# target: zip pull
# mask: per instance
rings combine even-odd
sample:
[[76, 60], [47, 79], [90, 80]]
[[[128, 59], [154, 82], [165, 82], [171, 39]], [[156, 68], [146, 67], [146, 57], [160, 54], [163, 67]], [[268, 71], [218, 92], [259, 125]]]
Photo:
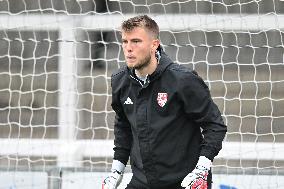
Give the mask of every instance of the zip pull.
[[148, 87], [149, 83], [150, 85], [150, 80], [148, 74], [147, 77], [145, 81], [143, 86], [141, 87], [144, 88]]

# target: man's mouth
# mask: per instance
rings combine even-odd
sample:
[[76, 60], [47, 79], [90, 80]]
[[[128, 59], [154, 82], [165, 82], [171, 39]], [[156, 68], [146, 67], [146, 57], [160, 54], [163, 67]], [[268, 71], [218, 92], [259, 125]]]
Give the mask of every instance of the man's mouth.
[[128, 61], [132, 61], [136, 59], [134, 56], [128, 56], [126, 57]]

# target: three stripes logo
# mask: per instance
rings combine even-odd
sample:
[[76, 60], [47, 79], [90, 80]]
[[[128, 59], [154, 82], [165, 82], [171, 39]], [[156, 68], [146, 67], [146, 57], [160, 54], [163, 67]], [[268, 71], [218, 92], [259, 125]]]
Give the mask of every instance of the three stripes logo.
[[132, 99], [131, 101], [130, 97], [127, 97], [127, 98], [124, 103], [125, 104], [129, 104], [127, 105], [132, 104], [133, 104]]

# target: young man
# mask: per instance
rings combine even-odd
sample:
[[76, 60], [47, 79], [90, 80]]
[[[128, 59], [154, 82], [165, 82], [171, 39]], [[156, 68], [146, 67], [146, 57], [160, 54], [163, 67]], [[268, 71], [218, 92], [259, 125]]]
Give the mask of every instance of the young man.
[[202, 79], [193, 71], [180, 65], [173, 63], [161, 48], [159, 40], [159, 29], [157, 23], [145, 15], [131, 18], [122, 23], [122, 44], [127, 66], [120, 69], [112, 75], [111, 81], [112, 85], [112, 107], [116, 113], [114, 132], [115, 137], [114, 158], [110, 175], [103, 181], [103, 189], [116, 189], [120, 182], [129, 157], [133, 175], [132, 179], [126, 189], [193, 189], [197, 188], [202, 189], [211, 188], [211, 180], [212, 176], [210, 170], [213, 160], [222, 147], [222, 141], [227, 130], [217, 107], [212, 100], [208, 88]]

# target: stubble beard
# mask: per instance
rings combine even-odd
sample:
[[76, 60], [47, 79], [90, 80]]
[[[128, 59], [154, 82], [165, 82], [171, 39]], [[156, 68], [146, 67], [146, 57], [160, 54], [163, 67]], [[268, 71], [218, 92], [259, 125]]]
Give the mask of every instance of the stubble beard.
[[132, 67], [133, 68], [138, 71], [141, 70], [149, 65], [151, 61], [151, 55], [149, 52], [148, 56], [145, 56], [145, 58], [137, 63], [137, 64]]

